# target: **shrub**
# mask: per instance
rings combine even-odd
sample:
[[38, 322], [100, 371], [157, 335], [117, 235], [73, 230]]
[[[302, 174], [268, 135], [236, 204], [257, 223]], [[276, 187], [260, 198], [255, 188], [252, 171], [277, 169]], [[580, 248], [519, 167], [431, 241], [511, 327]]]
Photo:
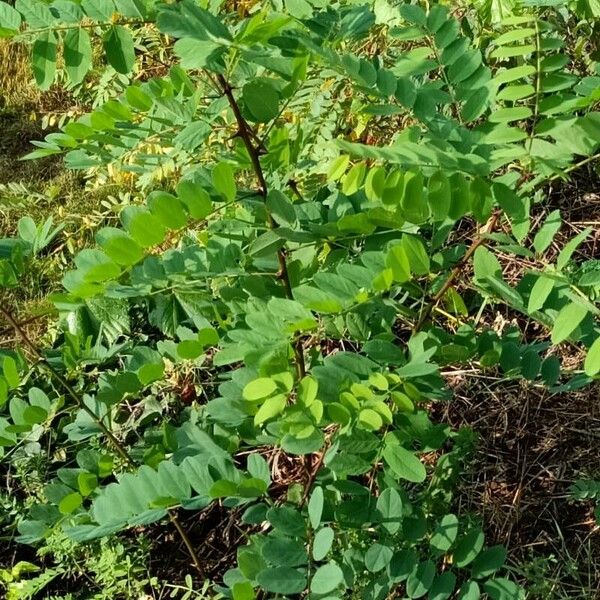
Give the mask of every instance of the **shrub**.
[[[577, 73], [564, 49], [559, 20], [527, 12], [508, 18], [494, 34], [475, 43], [445, 6], [333, 4], [296, 0], [252, 9], [204, 8], [192, 1], [61, 1], [17, 0], [15, 7], [0, 3], [0, 31], [6, 36], [32, 40], [32, 63], [37, 84], [44, 90], [57, 81], [81, 84], [92, 67], [94, 50], [130, 83], [122, 93], [37, 144], [29, 159], [64, 153], [69, 168], [131, 173], [147, 199], [122, 210], [119, 224], [97, 231], [97, 246], [81, 251], [63, 281], [65, 293], [54, 297], [62, 328], [48, 346], [40, 349], [4, 306], [0, 311], [22, 339], [22, 349], [4, 354], [0, 398], [9, 411], [0, 421], [0, 440], [9, 461], [17, 452], [38, 453], [43, 442], [66, 450], [26, 518], [17, 525], [22, 543], [36, 544], [56, 528], [81, 542], [170, 518], [203, 577], [208, 575], [177, 512], [207, 510], [216, 502], [236, 514], [248, 537], [217, 591], [238, 600], [266, 595], [385, 598], [399, 589], [409, 598], [479, 598], [520, 599], [525, 592], [503, 572], [506, 553], [501, 546], [486, 547], [481, 522], [452, 512], [452, 490], [473, 440], [471, 434], [431, 421], [427, 407], [452, 396], [440, 369], [463, 365], [483, 371], [495, 370], [558, 390], [585, 386], [600, 370], [596, 298], [600, 276], [596, 262], [575, 266], [574, 254], [590, 233], [589, 227], [566, 241], [557, 209], [540, 221], [546, 186], [594, 159], [600, 145], [600, 114], [592, 110], [600, 95], [599, 77]], [[154, 24], [164, 43], [165, 75], [137, 82], [136, 30]], [[35, 248], [27, 238], [3, 241], [2, 282], [15, 287]], [[555, 348], [565, 342], [589, 348], [583, 371], [565, 372]], [[482, 317], [485, 306], [498, 306], [518, 324], [499, 333]], [[531, 318], [549, 331], [543, 342], [525, 343], [520, 326]], [[518, 256], [528, 267], [507, 279], [504, 272]]]

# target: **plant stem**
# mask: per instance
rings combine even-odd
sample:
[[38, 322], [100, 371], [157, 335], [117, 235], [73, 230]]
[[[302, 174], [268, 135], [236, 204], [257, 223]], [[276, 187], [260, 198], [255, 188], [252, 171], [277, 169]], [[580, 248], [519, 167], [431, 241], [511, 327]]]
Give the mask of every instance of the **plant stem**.
[[478, 248], [485, 243], [485, 235], [493, 232], [497, 225], [500, 217], [500, 211], [496, 211], [489, 219], [484, 231], [473, 241], [471, 245], [457, 265], [456, 265], [443, 285], [421, 312], [418, 320], [413, 329], [413, 333], [417, 333], [421, 330], [434, 308], [454, 283]]
[[309, 474], [306, 485], [304, 489], [302, 497], [298, 507], [302, 508], [308, 499], [311, 490], [313, 486], [319, 471], [324, 461], [326, 454], [332, 443], [332, 438], [335, 434], [335, 430], [331, 435], [329, 443], [325, 443], [322, 449], [319, 457], [316, 464]]
[[27, 29], [19, 33], [19, 36], [26, 36], [53, 31], [66, 31], [76, 29], [91, 29], [109, 27], [117, 25], [140, 25], [153, 24], [156, 22], [152, 20], [136, 19], [122, 19], [124, 20], [110, 21], [95, 21], [97, 22], [83, 24], [78, 22], [71, 25], [64, 25], [52, 26], [34, 29]]
[[[0, 305], [0, 313], [19, 336], [23, 342], [40, 363], [60, 384], [68, 395], [81, 410], [85, 411], [108, 439], [117, 453], [131, 469], [137, 466], [135, 461], [124, 446], [103, 422], [94, 411], [89, 408], [70, 384], [47, 360], [41, 353], [25, 332], [9, 310]], [[200, 576], [204, 579], [204, 573], [198, 556], [185, 530], [181, 524], [174, 509], [168, 509], [169, 516], [186, 547]]]
[[[268, 188], [260, 160], [259, 147], [252, 140], [257, 138], [250, 126], [241, 113], [239, 106], [233, 94], [231, 86], [222, 74], [218, 74], [217, 79], [223, 93], [227, 99], [237, 122], [238, 132], [245, 146], [251, 161], [259, 186], [259, 193], [265, 202], [268, 194]], [[285, 250], [281, 248], [277, 253], [280, 270], [279, 274], [287, 299], [294, 299], [291, 282], [289, 275]], [[306, 370], [302, 340], [298, 339], [293, 343], [294, 349], [296, 366], [298, 377], [302, 378], [306, 375]], [[268, 224], [271, 229], [277, 229], [277, 224], [268, 210]]]
[[185, 546], [193, 562], [195, 567], [199, 574], [200, 578], [206, 579], [206, 576], [198, 555], [190, 539], [186, 530], [181, 523], [175, 510], [176, 509], [168, 509], [169, 518], [175, 527]]
[[537, 20], [534, 20], [535, 36], [536, 66], [535, 93], [534, 108], [528, 142], [527, 152], [530, 156], [535, 135], [535, 130], [539, 114], [539, 106], [541, 91], [541, 60], [540, 37], [539, 27]]

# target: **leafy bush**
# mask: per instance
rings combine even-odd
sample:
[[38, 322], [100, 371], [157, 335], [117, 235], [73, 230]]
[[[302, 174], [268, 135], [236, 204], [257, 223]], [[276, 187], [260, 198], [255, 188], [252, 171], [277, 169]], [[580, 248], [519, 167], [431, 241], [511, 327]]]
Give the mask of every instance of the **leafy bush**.
[[[452, 491], [473, 442], [471, 434], [431, 421], [427, 407], [452, 395], [439, 370], [462, 365], [501, 372], [558, 390], [585, 386], [600, 372], [600, 336], [597, 322], [598, 262], [575, 265], [576, 250], [592, 232], [589, 228], [566, 240], [557, 209], [540, 222], [546, 185], [591, 162], [600, 148], [600, 76], [576, 71], [564, 47], [559, 18], [523, 11], [476, 44], [445, 6], [329, 4], [297, 0], [233, 12], [214, 3], [106, 0], [61, 1], [17, 0], [14, 7], [0, 3], [1, 35], [32, 41], [32, 67], [39, 87], [82, 83], [99, 55], [117, 72], [128, 78], [145, 54], [135, 52], [134, 31], [154, 24], [165, 46], [166, 75], [128, 85], [119, 95], [46, 137], [28, 158], [64, 153], [69, 168], [130, 174], [147, 199], [122, 209], [119, 224], [98, 230], [96, 247], [80, 251], [55, 300], [61, 332], [40, 349], [5, 306], [0, 311], [22, 339], [22, 348], [2, 355], [0, 439], [7, 462], [49, 444], [64, 449], [18, 530], [21, 542], [34, 545], [58, 529], [79, 543], [170, 518], [203, 578], [207, 573], [177, 512], [208, 510], [215, 502], [237, 514], [248, 538], [217, 591], [236, 600], [266, 595], [385, 598], [398, 589], [409, 598], [468, 598], [517, 599], [525, 592], [505, 574], [505, 549], [486, 545], [479, 521], [452, 512]], [[28, 222], [27, 235], [3, 243], [2, 284], [15, 287], [34, 251], [52, 235]], [[583, 371], [562, 370], [556, 346], [566, 342], [589, 348]], [[499, 333], [482, 317], [485, 306], [498, 306], [518, 324]], [[520, 327], [529, 318], [548, 330], [547, 340], [525, 344]], [[504, 274], [516, 256], [528, 264], [524, 272]]]

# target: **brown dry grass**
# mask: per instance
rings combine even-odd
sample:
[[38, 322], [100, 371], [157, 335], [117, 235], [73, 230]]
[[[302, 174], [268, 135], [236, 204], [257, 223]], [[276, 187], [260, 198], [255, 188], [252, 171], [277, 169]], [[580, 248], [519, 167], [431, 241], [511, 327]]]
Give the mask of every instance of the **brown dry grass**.
[[[479, 435], [479, 444], [469, 470], [462, 479], [458, 496], [458, 510], [463, 513], [475, 513], [481, 517], [486, 529], [489, 542], [507, 545], [512, 565], [526, 565], [538, 557], [548, 561], [545, 579], [552, 588], [545, 588], [547, 596], [533, 594], [532, 598], [600, 598], [600, 527], [594, 522], [592, 503], [579, 503], [570, 499], [568, 489], [576, 478], [600, 478], [598, 451], [600, 444], [600, 385], [575, 392], [553, 395], [541, 388], [524, 381], [509, 381], [499, 378], [464, 372], [453, 378], [454, 399], [440, 410], [439, 418], [455, 427], [470, 426]], [[568, 562], [579, 563], [576, 570], [568, 571]], [[553, 556], [560, 561], [556, 568], [552, 567]]]

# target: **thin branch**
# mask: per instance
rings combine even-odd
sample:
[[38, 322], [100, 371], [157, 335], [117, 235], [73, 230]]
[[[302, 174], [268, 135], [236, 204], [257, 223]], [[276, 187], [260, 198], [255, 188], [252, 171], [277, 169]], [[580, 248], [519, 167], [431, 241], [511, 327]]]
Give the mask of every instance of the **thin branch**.
[[23, 37], [51, 31], [66, 31], [76, 29], [90, 29], [111, 27], [117, 25], [143, 25], [154, 24], [155, 20], [135, 19], [121, 19], [123, 20], [111, 21], [98, 21], [91, 23], [76, 23], [69, 25], [52, 26], [34, 29], [26, 29], [20, 32], [16, 37]]
[[[243, 141], [251, 161], [259, 186], [259, 194], [265, 201], [268, 194], [268, 188], [262, 167], [260, 163], [260, 146], [255, 145], [256, 135], [241, 113], [239, 106], [233, 94], [232, 87], [222, 74], [218, 74], [217, 79], [222, 91], [229, 103], [237, 123], [239, 136]], [[277, 253], [280, 271], [279, 276], [288, 299], [294, 299], [291, 282], [287, 265], [286, 252], [282, 247]], [[298, 377], [303, 378], [306, 372], [302, 339], [297, 339], [294, 343], [294, 350]], [[277, 225], [269, 211], [268, 213], [268, 221], [270, 229], [276, 229]]]
[[[32, 323], [36, 321], [47, 317], [53, 313], [51, 311], [47, 311], [31, 317], [27, 319], [18, 323], [19, 326], [22, 327]], [[0, 337], [7, 335], [12, 332], [14, 328], [11, 325], [10, 327], [0, 330]]]
[[474, 254], [477, 249], [484, 244], [486, 240], [485, 235], [494, 231], [500, 219], [500, 211], [496, 211], [490, 218], [484, 230], [473, 242], [463, 257], [451, 272], [448, 278], [443, 285], [421, 312], [419, 319], [413, 329], [413, 333], [419, 332], [422, 328], [433, 310], [459, 276], [468, 262]]
[[[308, 497], [313, 486], [319, 471], [324, 461], [327, 452], [331, 444], [325, 443], [325, 444], [318, 459], [316, 465], [312, 469], [308, 476], [307, 480], [299, 506], [301, 509], [308, 499]], [[332, 436], [335, 435], [335, 430], [332, 434]]]

